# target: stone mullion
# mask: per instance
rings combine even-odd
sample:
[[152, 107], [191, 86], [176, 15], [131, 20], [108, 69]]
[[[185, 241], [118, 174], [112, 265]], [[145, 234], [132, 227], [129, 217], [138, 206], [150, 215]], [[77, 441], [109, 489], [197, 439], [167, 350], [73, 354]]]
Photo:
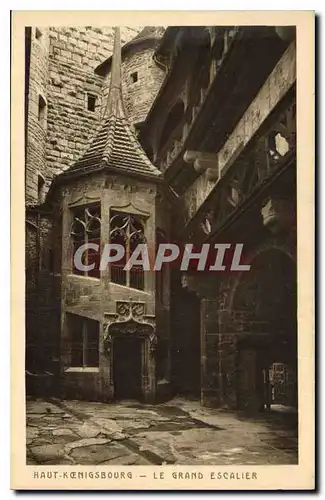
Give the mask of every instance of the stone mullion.
[[61, 353], [61, 362], [60, 371], [62, 376], [64, 374], [64, 370], [70, 366], [71, 360], [71, 343], [70, 334], [68, 330], [67, 318], [65, 310], [66, 306], [66, 293], [68, 282], [68, 276], [72, 271], [73, 247], [72, 238], [70, 233], [70, 229], [72, 222], [72, 217], [67, 198], [63, 196], [62, 209], [62, 253], [61, 264], [62, 268], [61, 271], [62, 275], [61, 288]]
[[[126, 242], [125, 246], [126, 256], [126, 262], [125, 260], [126, 264], [130, 258], [130, 234], [130, 218], [129, 216], [129, 221], [126, 230]], [[126, 286], [129, 287], [130, 287], [130, 282], [131, 270], [127, 270], [129, 271], [126, 271]]]
[[[108, 299], [109, 299], [110, 290], [109, 286], [110, 278], [110, 269], [108, 265], [105, 270], [100, 270], [101, 304], [101, 314], [102, 320], [101, 324], [99, 350], [100, 362], [100, 378], [101, 392], [107, 400], [112, 399], [114, 391], [112, 377], [112, 372], [113, 366], [112, 362], [113, 356], [113, 345], [108, 354], [105, 350], [105, 340], [108, 330], [108, 324], [114, 321], [115, 315], [111, 318], [104, 317]], [[103, 189], [101, 193], [101, 216], [100, 239], [100, 255], [102, 256], [104, 245], [110, 241], [110, 201], [109, 194], [107, 189]]]
[[[88, 221], [88, 216], [85, 210], [85, 227], [84, 231], [85, 233], [84, 242], [87, 246], [88, 244], [88, 234], [87, 230], [89, 219]], [[88, 246], [85, 253], [85, 265], [87, 266], [89, 262], [88, 253], [89, 251]], [[88, 270], [86, 270], [84, 274], [86, 276], [88, 276]]]

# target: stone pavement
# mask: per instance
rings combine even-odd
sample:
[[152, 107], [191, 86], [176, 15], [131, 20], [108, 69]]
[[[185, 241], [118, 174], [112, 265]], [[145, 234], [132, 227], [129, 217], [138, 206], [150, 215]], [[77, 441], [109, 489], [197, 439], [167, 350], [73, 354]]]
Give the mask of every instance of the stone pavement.
[[263, 465], [296, 464], [298, 459], [296, 431], [288, 426], [288, 419], [278, 413], [275, 419], [271, 415], [252, 418], [227, 411], [200, 407], [199, 402], [182, 399], [174, 399], [163, 404], [152, 406], [130, 401], [109, 404], [79, 401], [46, 400], [27, 400], [27, 464], [114, 465], [156, 465], [167, 464], [190, 465]]

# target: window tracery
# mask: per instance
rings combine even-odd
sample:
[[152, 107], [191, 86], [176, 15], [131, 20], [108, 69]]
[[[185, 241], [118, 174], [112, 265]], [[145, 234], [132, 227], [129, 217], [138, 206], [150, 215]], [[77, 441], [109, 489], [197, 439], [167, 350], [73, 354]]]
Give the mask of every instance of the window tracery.
[[144, 232], [144, 222], [139, 216], [120, 212], [112, 211], [110, 221], [110, 243], [122, 245], [124, 247], [125, 251], [123, 258], [118, 262], [111, 265], [111, 281], [118, 284], [141, 290], [144, 290], [144, 272], [142, 266], [134, 266], [129, 270], [124, 270], [124, 266], [138, 245], [141, 244], [146, 243], [146, 238]]
[[[99, 204], [92, 206], [84, 207], [74, 211], [74, 216], [70, 233], [73, 239], [73, 258], [78, 248], [82, 245], [90, 243], [94, 243], [100, 246], [101, 222], [101, 212]], [[86, 248], [82, 256], [82, 263], [87, 266], [95, 263], [95, 266], [93, 270], [83, 271], [79, 270], [75, 265], [73, 260], [73, 273], [75, 274], [99, 278], [100, 277], [99, 262], [99, 253], [90, 248]]]

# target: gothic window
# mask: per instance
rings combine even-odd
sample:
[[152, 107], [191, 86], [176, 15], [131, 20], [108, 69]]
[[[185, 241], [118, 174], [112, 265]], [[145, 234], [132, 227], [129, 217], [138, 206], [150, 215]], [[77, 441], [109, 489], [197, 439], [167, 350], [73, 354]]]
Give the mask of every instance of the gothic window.
[[113, 211], [111, 212], [110, 227], [110, 243], [118, 244], [123, 246], [125, 250], [124, 257], [118, 262], [111, 265], [110, 269], [112, 282], [122, 285], [141, 290], [144, 290], [144, 271], [142, 266], [134, 266], [128, 271], [124, 270], [125, 265], [138, 245], [146, 242], [144, 231], [144, 222], [140, 216]]
[[69, 324], [71, 347], [71, 359], [70, 363], [71, 367], [99, 367], [99, 322], [86, 318], [77, 315], [69, 314]]
[[100, 245], [101, 221], [101, 214], [100, 205], [96, 205], [92, 206], [84, 207], [75, 210], [71, 229], [71, 233], [73, 240], [73, 273], [80, 275], [100, 278], [100, 272], [99, 268], [100, 260], [100, 252], [90, 248], [85, 248], [81, 260], [83, 265], [87, 266], [95, 264], [94, 269], [86, 271], [82, 271], [76, 267], [74, 259], [75, 253], [79, 247], [85, 244], [92, 243]]

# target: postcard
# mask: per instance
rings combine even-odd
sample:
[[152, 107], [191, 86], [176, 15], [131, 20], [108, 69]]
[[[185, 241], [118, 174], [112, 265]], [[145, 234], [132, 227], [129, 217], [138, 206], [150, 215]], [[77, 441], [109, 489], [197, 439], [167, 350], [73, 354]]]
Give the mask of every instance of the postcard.
[[12, 420], [11, 489], [18, 490], [309, 490], [315, 489], [314, 312], [314, 15], [312, 11], [147, 12], [77, 11], [13, 11], [12, 16], [12, 144]]

